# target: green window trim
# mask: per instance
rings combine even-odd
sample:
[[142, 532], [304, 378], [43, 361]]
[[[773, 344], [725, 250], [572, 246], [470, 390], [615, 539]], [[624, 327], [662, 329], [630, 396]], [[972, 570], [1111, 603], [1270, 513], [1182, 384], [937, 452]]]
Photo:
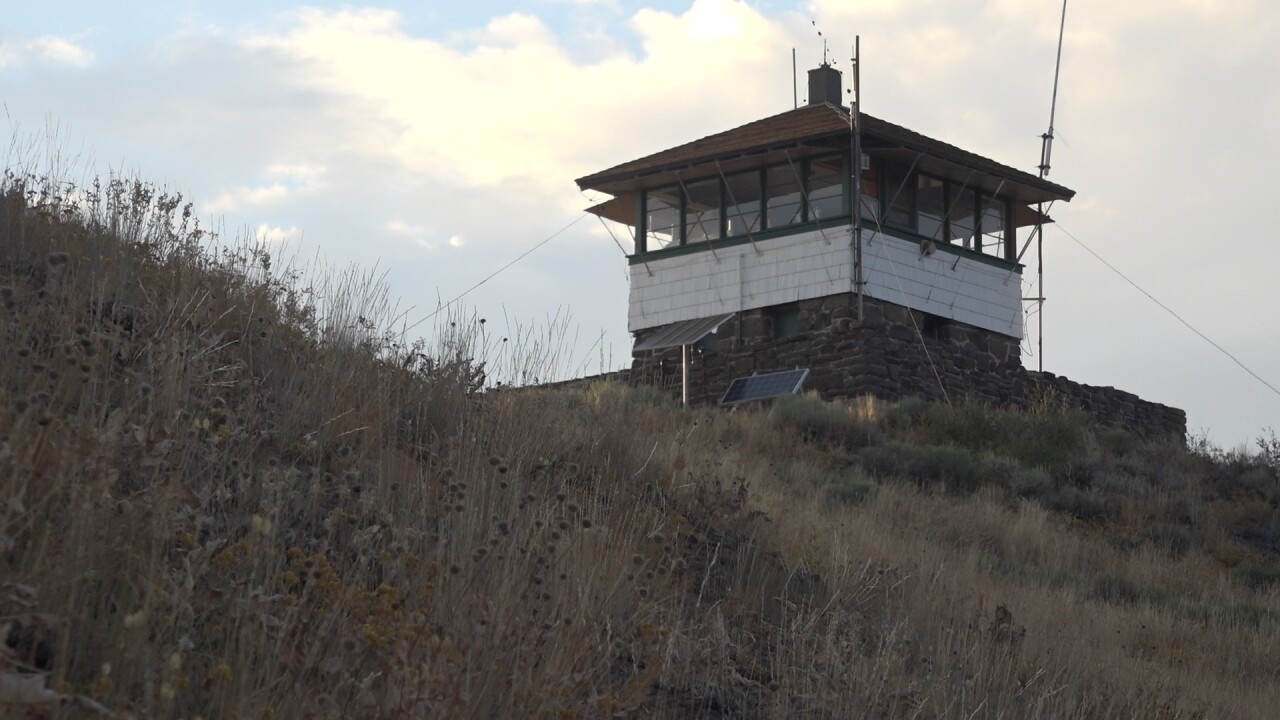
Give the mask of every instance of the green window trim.
[[[639, 191], [637, 202], [637, 249], [629, 259], [633, 263], [802, 233], [852, 222], [851, 157], [847, 151], [820, 154], [787, 163], [779, 163], [720, 176], [697, 178], [676, 186], [666, 185]], [[986, 235], [983, 216], [993, 199], [991, 193], [958, 181], [929, 174], [896, 163], [880, 163], [877, 174], [879, 220], [864, 225], [864, 229], [917, 242], [927, 239], [934, 241], [936, 248], [1020, 272], [1023, 266], [1016, 261], [1016, 229], [1013, 225], [1013, 201], [1007, 198], [993, 200], [1000, 204], [1004, 227], [1001, 238]], [[718, 237], [689, 243], [688, 185], [705, 182], [716, 179], [719, 191]], [[841, 197], [841, 214], [819, 220], [813, 218], [811, 186], [813, 164], [836, 156], [840, 157]], [[650, 249], [647, 223], [649, 194], [673, 191], [678, 195], [678, 232], [667, 247]], [[769, 223], [769, 171], [786, 170], [799, 188], [799, 221], [776, 226]], [[941, 183], [942, 207], [938, 237], [926, 236], [915, 227], [920, 210], [920, 192], [917, 186], [923, 176]], [[973, 249], [952, 242], [953, 199], [962, 192], [973, 198]], [[758, 229], [730, 235], [730, 217], [743, 218], [743, 213], [732, 210], [755, 202]], [[758, 192], [747, 198], [730, 198], [727, 179], [753, 175]], [[899, 198], [895, 212], [912, 221], [911, 227], [893, 221], [890, 207], [891, 193]], [[897, 192], [899, 183], [909, 198]]]
[[[755, 241], [765, 243], [771, 240], [823, 229], [842, 228], [851, 224], [851, 216], [833, 218], [828, 222], [789, 226], [754, 234]], [[999, 257], [966, 249], [960, 246], [944, 243], [936, 243], [936, 250], [963, 257], [1021, 274], [1025, 266], [1020, 263], [1005, 260]], [[705, 242], [692, 245], [677, 246], [628, 256], [629, 266], [685, 255], [711, 251]], [[873, 227], [865, 227], [864, 231], [877, 232], [884, 237], [910, 242], [916, 246], [926, 238], [913, 231], [884, 226], [878, 230]], [[725, 249], [748, 244], [751, 240], [744, 235], [726, 239], [715, 244], [716, 249]]]
[[[778, 163], [751, 170], [731, 173], [723, 177], [713, 176], [684, 180], [678, 184], [647, 188], [637, 194], [637, 255], [668, 251], [675, 247], [709, 244], [716, 247], [742, 239], [762, 236], [770, 231], [797, 230], [816, 222], [814, 217], [812, 177], [815, 163], [839, 158], [840, 208], [838, 214], [821, 220], [825, 223], [834, 223], [849, 215], [852, 194], [849, 175], [850, 159], [847, 152], [836, 151], [812, 156], [787, 163]], [[713, 179], [716, 183], [719, 195], [717, 237], [690, 243], [690, 225], [689, 186], [707, 183]], [[668, 192], [678, 197], [678, 232], [667, 247], [650, 249], [648, 220], [650, 194]], [[772, 172], [777, 172], [788, 185], [795, 188], [796, 221], [780, 224], [770, 222], [770, 212], [779, 206], [770, 207], [770, 200], [784, 195], [771, 197], [769, 181]], [[757, 202], [758, 219], [754, 231], [730, 234], [730, 217], [742, 218], [742, 213], [731, 212], [736, 208]], [[744, 198], [730, 198], [726, 182], [728, 178], [740, 179], [754, 174], [755, 192]], [[784, 208], [794, 206], [789, 202]], [[831, 199], [825, 196], [819, 201]]]

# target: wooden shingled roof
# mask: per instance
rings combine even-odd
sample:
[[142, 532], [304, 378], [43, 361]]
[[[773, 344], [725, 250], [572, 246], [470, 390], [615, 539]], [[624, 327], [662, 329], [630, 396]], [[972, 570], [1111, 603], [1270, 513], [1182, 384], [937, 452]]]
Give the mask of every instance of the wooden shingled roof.
[[[850, 129], [848, 110], [823, 102], [794, 109], [621, 164], [576, 180], [581, 189], [591, 189], [616, 194], [661, 182], [671, 173], [705, 164], [771, 153], [791, 148], [836, 141], [848, 136]], [[1074, 191], [1031, 174], [863, 113], [862, 117], [863, 147], [868, 153], [897, 148], [917, 153], [931, 162], [975, 171], [1021, 187], [1026, 200], [1070, 200]]]

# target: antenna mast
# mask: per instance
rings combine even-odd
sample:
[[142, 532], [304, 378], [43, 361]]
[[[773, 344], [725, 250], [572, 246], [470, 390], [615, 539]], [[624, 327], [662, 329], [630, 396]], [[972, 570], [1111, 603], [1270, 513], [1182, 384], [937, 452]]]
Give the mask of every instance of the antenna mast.
[[[1051, 110], [1048, 129], [1042, 136], [1041, 158], [1038, 166], [1040, 179], [1048, 177], [1051, 164], [1052, 145], [1054, 138], [1054, 122], [1056, 114], [1056, 101], [1058, 92], [1065, 23], [1067, 0], [1063, 0], [1051, 103]], [[1038, 215], [1036, 231], [1037, 239], [1037, 301], [1038, 344], [1037, 355], [1039, 371], [1044, 371], [1043, 334], [1043, 322], [1045, 297], [1043, 285], [1044, 278], [1043, 259], [1043, 221], [1044, 205], [1042, 201], [1038, 206]]]

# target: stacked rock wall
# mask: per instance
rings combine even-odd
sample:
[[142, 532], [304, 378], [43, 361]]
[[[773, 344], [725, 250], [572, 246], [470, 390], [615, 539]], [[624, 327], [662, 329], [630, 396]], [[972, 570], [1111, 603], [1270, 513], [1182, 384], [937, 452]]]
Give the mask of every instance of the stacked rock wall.
[[[1027, 371], [1021, 365], [1019, 342], [1015, 339], [921, 313], [897, 305], [865, 299], [863, 321], [858, 322], [854, 295], [846, 294], [740, 313], [720, 327], [712, 343], [691, 350], [690, 395], [694, 403], [717, 403], [733, 378], [795, 368], [810, 368], [805, 387], [826, 398], [871, 395], [890, 401], [913, 396], [932, 400], [977, 401], [1001, 407], [1028, 407], [1054, 392], [1093, 416], [1100, 425], [1119, 426], [1146, 437], [1186, 437], [1185, 412], [1112, 388], [1083, 385], [1052, 374]], [[635, 356], [630, 381], [679, 388], [681, 355], [679, 347]], [[779, 338], [780, 328], [794, 334]]]

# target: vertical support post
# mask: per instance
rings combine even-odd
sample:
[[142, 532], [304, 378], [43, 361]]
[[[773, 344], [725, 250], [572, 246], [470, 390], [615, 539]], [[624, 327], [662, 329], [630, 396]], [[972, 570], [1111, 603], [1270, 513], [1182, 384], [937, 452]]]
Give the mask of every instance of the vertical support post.
[[686, 409], [689, 407], [689, 358], [688, 345], [681, 345], [682, 359], [681, 368], [682, 380], [682, 407]]
[[[1041, 373], [1044, 369], [1043, 332], [1043, 322], [1045, 297], [1043, 283], [1044, 274], [1043, 269], [1043, 236], [1042, 225], [1037, 228], [1037, 304], [1038, 308], [1037, 317], [1038, 330], [1037, 335], [1037, 350], [1038, 368]], [[1043, 203], [1038, 203], [1038, 212], [1043, 219]], [[1042, 223], [1042, 219], [1037, 222]]]
[[862, 163], [860, 116], [861, 99], [860, 94], [860, 36], [855, 36], [852, 79], [853, 87], [853, 96], [850, 107], [852, 144], [851, 153], [853, 191], [851, 195], [855, 246], [854, 251], [854, 279], [856, 291], [857, 320], [861, 323], [864, 319], [864, 288], [863, 245], [861, 212], [862, 204], [862, 191], [861, 187]]

